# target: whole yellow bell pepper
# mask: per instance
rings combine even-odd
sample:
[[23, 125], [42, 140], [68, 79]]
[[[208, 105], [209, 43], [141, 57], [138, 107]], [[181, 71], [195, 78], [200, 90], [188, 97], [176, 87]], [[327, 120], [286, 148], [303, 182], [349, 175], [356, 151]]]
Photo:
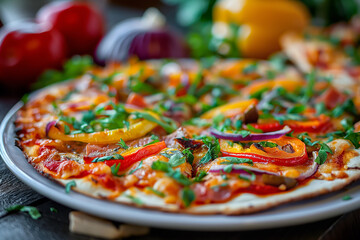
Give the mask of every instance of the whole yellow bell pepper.
[[280, 49], [280, 45], [279, 40], [282, 34], [288, 31], [302, 31], [308, 25], [309, 19], [309, 14], [306, 8], [301, 2], [294, 0], [219, 0], [214, 7], [213, 12], [214, 27], [217, 23], [234, 24], [239, 25], [240, 29], [238, 34], [236, 44], [242, 56], [253, 58], [265, 58]]

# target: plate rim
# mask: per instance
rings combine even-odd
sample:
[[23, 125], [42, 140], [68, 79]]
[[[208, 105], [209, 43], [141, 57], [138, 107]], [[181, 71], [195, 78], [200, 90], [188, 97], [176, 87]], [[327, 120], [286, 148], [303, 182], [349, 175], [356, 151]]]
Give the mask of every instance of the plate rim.
[[[37, 192], [48, 198], [71, 208], [79, 210], [101, 217], [117, 221], [126, 222], [139, 225], [144, 225], [152, 227], [181, 230], [200, 231], [198, 230], [217, 231], [256, 230], [290, 226], [308, 223], [321, 220], [340, 215], [353, 210], [360, 208], [360, 195], [348, 201], [334, 202], [335, 205], [322, 206], [321, 210], [311, 211], [311, 206], [299, 216], [298, 211], [278, 213], [271, 213], [272, 209], [258, 213], [247, 215], [232, 216], [220, 215], [196, 215], [177, 213], [171, 213], [148, 209], [138, 208], [95, 198], [73, 191], [68, 194], [65, 193], [63, 186], [43, 176], [34, 169], [27, 161], [24, 155], [22, 155], [21, 164], [25, 163], [24, 167], [29, 168], [29, 172], [23, 171], [16, 163], [9, 154], [9, 148], [22, 153], [15, 145], [5, 146], [5, 140], [7, 127], [13, 128], [13, 119], [18, 110], [24, 105], [20, 100], [9, 111], [3, 119], [0, 126], [0, 154], [5, 164], [15, 176], [31, 188]], [[15, 143], [15, 134], [10, 132], [11, 138]], [[337, 194], [345, 190], [341, 190], [331, 194]], [[302, 201], [298, 201], [294, 204], [300, 203], [300, 207]], [[79, 200], [86, 200], [85, 204]], [[105, 205], [105, 207], [98, 208], [102, 205]], [[116, 211], [111, 209], [115, 207]]]

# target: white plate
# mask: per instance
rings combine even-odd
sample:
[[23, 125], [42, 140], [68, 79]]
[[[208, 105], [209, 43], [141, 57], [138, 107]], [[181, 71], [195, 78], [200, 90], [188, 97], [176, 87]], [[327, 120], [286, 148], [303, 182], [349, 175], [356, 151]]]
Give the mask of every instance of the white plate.
[[[22, 181], [36, 191], [53, 200], [69, 207], [102, 217], [114, 220], [141, 225], [172, 229], [196, 230], [219, 231], [242, 230], [249, 230], [270, 228], [287, 226], [311, 222], [328, 218], [356, 209], [360, 207], [360, 181], [349, 186], [344, 190], [310, 199], [288, 204], [255, 214], [238, 216], [228, 216], [218, 215], [202, 216], [168, 213], [153, 210], [143, 209], [127, 206], [112, 202], [93, 198], [74, 192], [66, 194], [64, 188], [58, 184], [42, 176], [28, 163], [23, 154], [15, 145], [15, 138], [13, 121], [15, 114], [22, 105], [22, 103], [17, 103], [9, 112], [2, 122], [0, 129], [0, 145], [1, 155], [9, 169]], [[346, 195], [350, 195], [352, 199], [345, 201], [341, 199]]]

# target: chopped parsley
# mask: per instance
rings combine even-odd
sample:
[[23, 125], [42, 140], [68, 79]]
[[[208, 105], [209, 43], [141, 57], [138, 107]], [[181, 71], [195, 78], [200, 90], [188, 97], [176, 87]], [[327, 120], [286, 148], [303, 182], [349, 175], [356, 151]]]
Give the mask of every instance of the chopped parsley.
[[196, 176], [193, 180], [193, 182], [202, 182], [204, 178], [208, 175], [208, 173], [202, 170], [200, 171], [196, 174]]
[[73, 180], [69, 182], [68, 182], [65, 187], [65, 192], [68, 193], [71, 191], [72, 187], [75, 187], [76, 186], [76, 182]]
[[214, 137], [206, 136], [208, 137], [201, 137], [201, 141], [202, 140], [204, 144], [208, 149], [204, 157], [200, 159], [199, 163], [202, 164], [208, 163], [210, 161], [215, 159], [219, 156], [220, 152], [220, 145], [218, 140]]
[[129, 146], [128, 147], [123, 139], [120, 139], [118, 143], [117, 144], [117, 145], [126, 150], [130, 147]]
[[130, 195], [126, 194], [124, 196], [128, 198], [134, 203], [135, 203], [135, 204], [140, 206], [144, 204], [140, 199]]
[[239, 164], [246, 163], [250, 165], [253, 165], [253, 161], [251, 159], [245, 158], [229, 157], [220, 157], [223, 159], [228, 160], [220, 163], [223, 164]]
[[185, 207], [189, 207], [193, 201], [194, 201], [196, 197], [194, 192], [190, 188], [186, 187], [182, 190], [181, 194], [182, 200]]
[[151, 135], [150, 139], [153, 140], [147, 144], [143, 145], [146, 146], [151, 145], [155, 143], [160, 142], [160, 141], [159, 137], [155, 135]]
[[346, 196], [343, 196], [342, 200], [345, 201], [351, 200], [353, 198], [349, 195], [344, 195]]
[[186, 176], [181, 173], [179, 169], [173, 170], [173, 169], [170, 164], [170, 163], [158, 160], [154, 162], [153, 162], [151, 167], [152, 167], [153, 170], [156, 170], [161, 171], [166, 173], [166, 175], [172, 178], [179, 183], [184, 186], [188, 186], [191, 185], [191, 182]]
[[92, 163], [101, 162], [107, 161], [110, 160], [122, 160], [125, 158], [121, 155], [119, 154], [115, 154], [110, 156], [97, 157], [92, 160]]
[[320, 148], [319, 153], [318, 151], [318, 155], [315, 160], [316, 163], [320, 164], [320, 165], [325, 163], [327, 159], [327, 155], [328, 153], [333, 154], [332, 150], [329, 147], [326, 143], [319, 143], [321, 147]]
[[145, 189], [152, 192], [153, 193], [158, 196], [162, 198], [166, 196], [165, 195], [164, 193], [154, 189], [155, 188], [150, 187], [146, 187]]
[[121, 165], [121, 163], [116, 164], [115, 162], [111, 167], [111, 171], [112, 175], [117, 177], [121, 177], [123, 175], [118, 175], [119, 170]]
[[15, 212], [19, 211], [21, 212], [25, 212], [29, 214], [31, 218], [35, 220], [40, 218], [41, 216], [41, 215], [37, 208], [32, 206], [14, 205], [12, 206], [5, 209], [5, 210], [10, 213], [11, 212]]
[[143, 163], [143, 160], [141, 160], [138, 166], [134, 169], [129, 172], [129, 174], [133, 174], [133, 173], [141, 168]]
[[192, 165], [193, 164], [194, 156], [192, 152], [188, 147], [186, 150], [185, 148], [182, 152], [182, 154], [184, 154], [186, 158], [188, 163]]
[[50, 207], [50, 211], [54, 213], [57, 213], [58, 211], [56, 208], [52, 207]]
[[156, 123], [162, 127], [167, 133], [171, 133], [175, 131], [176, 129], [171, 125], [160, 120], [156, 118], [150, 114], [145, 112], [134, 112], [132, 113], [135, 117], [135, 119], [141, 118]]

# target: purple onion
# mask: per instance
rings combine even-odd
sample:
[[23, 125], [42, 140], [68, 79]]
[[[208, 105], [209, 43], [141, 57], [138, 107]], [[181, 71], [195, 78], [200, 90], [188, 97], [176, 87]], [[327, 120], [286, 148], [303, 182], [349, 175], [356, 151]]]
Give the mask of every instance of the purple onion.
[[50, 132], [51, 127], [56, 125], [57, 121], [53, 120], [55, 121], [52, 121], [48, 122], [45, 129], [46, 131], [46, 136], [48, 136], [49, 130]]
[[274, 139], [279, 138], [292, 131], [291, 130], [288, 126], [286, 126], [282, 129], [277, 131], [264, 133], [252, 133], [244, 138], [241, 134], [227, 133], [225, 133], [217, 130], [213, 128], [210, 129], [210, 133], [217, 138], [222, 139], [236, 141], [252, 141], [263, 140]]
[[[276, 173], [251, 167], [245, 166], [239, 166], [233, 165], [231, 173], [234, 173], [244, 175], [251, 175], [246, 171], [250, 171], [257, 175], [265, 174], [269, 175], [282, 176]], [[303, 180], [308, 178], [312, 176], [317, 172], [319, 165], [314, 161], [310, 167], [309, 169], [302, 173], [295, 179], [299, 180]], [[210, 168], [209, 172], [214, 173], [224, 173], [224, 169], [227, 165], [214, 165]]]

